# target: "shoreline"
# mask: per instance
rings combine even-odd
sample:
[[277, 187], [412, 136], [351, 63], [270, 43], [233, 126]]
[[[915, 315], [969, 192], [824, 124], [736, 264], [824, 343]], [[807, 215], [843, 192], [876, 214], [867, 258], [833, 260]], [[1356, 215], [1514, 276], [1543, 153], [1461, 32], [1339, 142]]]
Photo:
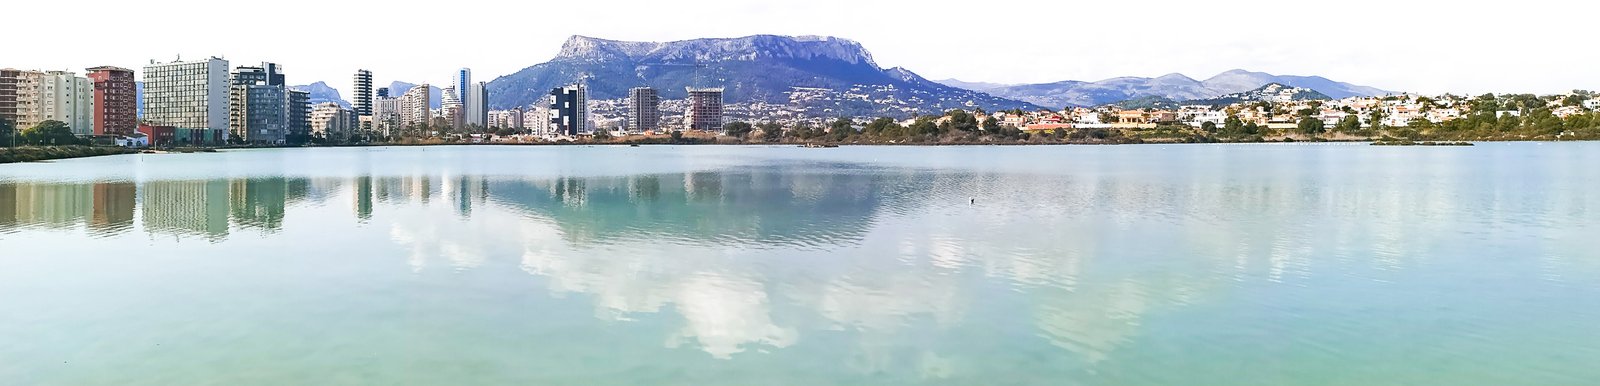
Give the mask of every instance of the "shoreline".
[[108, 146], [103, 147], [79, 145], [70, 145], [68, 146], [27, 146], [8, 148], [0, 148], [0, 164], [43, 162], [61, 160], [96, 157], [113, 155], [136, 154], [142, 150]]
[[1595, 142], [1600, 140], [1581, 139], [1573, 140], [1482, 140], [1460, 141], [1417, 141], [1413, 144], [1403, 144], [1380, 139], [1362, 140], [1342, 140], [1238, 141], [1198, 142], [1172, 141], [1108, 142], [1063, 142], [1041, 143], [1019, 142], [906, 142], [902, 143], [884, 142], [740, 142], [718, 141], [712, 142], [690, 141], [678, 143], [632, 142], [499, 142], [473, 143], [448, 142], [430, 143], [383, 143], [285, 146], [232, 146], [154, 149], [132, 149], [104, 146], [59, 146], [0, 148], [0, 164], [40, 162], [130, 154], [174, 154], [205, 153], [223, 150], [394, 147], [468, 146], [756, 146], [803, 147], [810, 145], [826, 145], [830, 148], [854, 146], [911, 147], [1021, 146], [1115, 146], [1138, 145], [1301, 144], [1363, 144], [1390, 147], [1434, 147], [1434, 143], [1504, 143], [1521, 142], [1536, 143]]

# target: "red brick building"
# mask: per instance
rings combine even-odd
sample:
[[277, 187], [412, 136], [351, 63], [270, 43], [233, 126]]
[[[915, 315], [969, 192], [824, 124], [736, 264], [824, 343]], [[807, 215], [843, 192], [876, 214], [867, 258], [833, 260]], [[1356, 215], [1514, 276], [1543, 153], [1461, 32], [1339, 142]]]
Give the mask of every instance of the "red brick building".
[[137, 131], [145, 135], [148, 139], [150, 147], [163, 147], [172, 146], [176, 138], [176, 129], [171, 126], [155, 126], [143, 124], [139, 124]]
[[140, 128], [137, 119], [137, 105], [134, 73], [129, 69], [107, 66], [86, 69], [89, 77], [94, 84], [93, 134], [98, 135], [131, 135]]

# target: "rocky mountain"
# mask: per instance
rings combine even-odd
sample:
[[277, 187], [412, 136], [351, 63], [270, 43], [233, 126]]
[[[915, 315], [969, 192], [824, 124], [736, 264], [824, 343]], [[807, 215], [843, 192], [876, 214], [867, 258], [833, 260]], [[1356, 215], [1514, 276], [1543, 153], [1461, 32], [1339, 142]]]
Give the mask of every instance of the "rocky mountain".
[[1271, 102], [1283, 102], [1309, 100], [1329, 100], [1334, 98], [1321, 92], [1308, 88], [1290, 86], [1279, 83], [1270, 83], [1255, 89], [1244, 92], [1229, 94], [1213, 98], [1186, 101], [1185, 105], [1205, 105], [1218, 106], [1246, 102], [1266, 101]]
[[541, 101], [552, 88], [583, 81], [588, 87], [590, 99], [623, 99], [630, 88], [644, 86], [655, 87], [666, 100], [684, 98], [688, 87], [722, 87], [727, 103], [783, 105], [801, 110], [797, 113], [814, 116], [869, 115], [905, 116], [915, 113], [930, 113], [958, 107], [979, 107], [987, 109], [1036, 108], [1032, 104], [948, 86], [927, 80], [905, 69], [882, 69], [863, 46], [851, 40], [830, 37], [761, 35], [726, 39], [702, 39], [668, 42], [627, 42], [575, 36], [568, 40], [554, 59], [490, 81], [491, 109], [530, 105]]
[[290, 89], [309, 93], [309, 101], [312, 106], [324, 103], [331, 102], [335, 103], [344, 108], [350, 108], [350, 103], [342, 98], [337, 90], [328, 85], [325, 82], [320, 81], [307, 85], [290, 86]]
[[1334, 98], [1385, 95], [1391, 92], [1375, 88], [1333, 81], [1319, 76], [1283, 76], [1240, 70], [1232, 70], [1202, 81], [1196, 80], [1180, 74], [1170, 74], [1155, 78], [1121, 77], [1094, 82], [1072, 81], [991, 88], [980, 90], [994, 95], [1057, 108], [1064, 106], [1096, 106], [1154, 96], [1174, 100], [1189, 100], [1218, 98], [1229, 94], [1247, 92], [1272, 83], [1315, 90]]

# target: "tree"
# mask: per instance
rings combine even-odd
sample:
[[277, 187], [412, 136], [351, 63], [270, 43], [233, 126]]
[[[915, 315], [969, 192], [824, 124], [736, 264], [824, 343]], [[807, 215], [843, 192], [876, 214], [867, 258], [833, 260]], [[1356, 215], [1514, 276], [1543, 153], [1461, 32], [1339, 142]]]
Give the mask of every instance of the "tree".
[[50, 120], [46, 120], [33, 127], [23, 131], [21, 134], [23, 141], [29, 144], [40, 145], [74, 145], [84, 143], [74, 135], [68, 125], [60, 121]]
[[1261, 128], [1256, 122], [1252, 121], [1245, 124], [1243, 128], [1244, 134], [1255, 135], [1261, 134]]
[[14, 125], [9, 121], [0, 118], [0, 146], [15, 146], [16, 138], [19, 134], [14, 131]]
[[779, 141], [782, 137], [782, 127], [776, 123], [768, 122], [757, 125], [762, 132], [763, 139], [768, 142], [774, 142]]
[[745, 122], [735, 121], [736, 122], [731, 122], [724, 125], [723, 129], [726, 135], [742, 139], [744, 139], [755, 128], [750, 124]]
[[1371, 127], [1375, 130], [1382, 130], [1382, 121], [1385, 115], [1381, 109], [1373, 109], [1369, 114], [1369, 120], [1371, 123]]
[[891, 118], [881, 117], [869, 122], [864, 128], [863, 132], [869, 135], [878, 136], [887, 135], [885, 134], [895, 128], [899, 128], [899, 124]]
[[1308, 117], [1299, 121], [1298, 128], [1303, 134], [1313, 135], [1320, 134], [1326, 131], [1324, 122], [1318, 118]]
[[947, 122], [948, 127], [940, 127], [946, 131], [975, 132], [980, 127], [977, 118], [963, 110], [955, 109], [947, 112], [946, 116], [950, 118]]
[[683, 135], [682, 131], [673, 130], [670, 135], [673, 143], [680, 143], [683, 139]]
[[913, 124], [908, 127], [911, 135], [936, 135], [939, 133], [939, 129], [935, 123], [934, 124], [935, 118], [924, 116], [922, 117], [918, 117]]
[[1346, 132], [1355, 132], [1361, 130], [1361, 119], [1356, 115], [1347, 115], [1338, 122], [1336, 124], [1336, 129]]
[[1215, 134], [1218, 128], [1215, 122], [1210, 121], [1202, 122], [1201, 129], [1208, 133]]
[[1244, 122], [1236, 116], [1231, 114], [1225, 119], [1224, 126], [1224, 132], [1231, 135], [1236, 135], [1244, 133]]
[[989, 116], [984, 119], [982, 126], [982, 128], [986, 130], [997, 131], [1001, 128], [1001, 125], [995, 117]]
[[593, 131], [593, 138], [598, 141], [605, 141], [611, 139], [611, 135], [609, 130], [601, 129]]
[[831, 138], [836, 141], [841, 141], [855, 134], [854, 121], [848, 118], [840, 117], [831, 124], [829, 133]]

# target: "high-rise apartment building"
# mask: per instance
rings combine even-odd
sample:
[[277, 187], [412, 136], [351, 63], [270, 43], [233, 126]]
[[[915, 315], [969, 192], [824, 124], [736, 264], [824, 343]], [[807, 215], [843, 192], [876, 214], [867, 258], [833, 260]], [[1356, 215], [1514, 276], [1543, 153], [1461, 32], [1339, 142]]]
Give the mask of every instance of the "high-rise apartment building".
[[313, 108], [310, 119], [312, 135], [334, 141], [342, 141], [348, 138], [354, 128], [353, 121], [355, 116], [351, 110], [344, 108], [333, 102], [328, 102], [317, 105]]
[[230, 80], [229, 109], [229, 126], [230, 134], [235, 140], [249, 143], [274, 145], [286, 143], [289, 130], [290, 110], [287, 89], [283, 84], [284, 78], [276, 64], [264, 63], [259, 67], [242, 66], [235, 69]]
[[467, 99], [466, 94], [471, 83], [471, 70], [468, 68], [462, 68], [457, 71], [453, 84], [455, 91], [456, 89], [455, 98], [458, 100], [463, 101]]
[[637, 87], [630, 90], [627, 103], [628, 107], [627, 118], [627, 129], [634, 132], [640, 132], [660, 129], [660, 122], [659, 95], [657, 89], [646, 87]]
[[379, 135], [386, 136], [393, 136], [402, 126], [401, 112], [400, 105], [401, 107], [400, 98], [387, 97], [387, 89], [379, 89], [386, 95], [374, 98], [373, 109], [373, 113], [371, 117], [372, 127]]
[[581, 133], [589, 132], [587, 120], [588, 116], [586, 93], [586, 87], [581, 84], [577, 84], [554, 89], [549, 93], [553, 96], [550, 106], [549, 128], [552, 134], [558, 136], [575, 136]]
[[455, 85], [449, 85], [441, 90], [442, 95], [439, 113], [452, 128], [461, 128], [465, 126], [464, 102], [456, 96], [460, 95]]
[[690, 130], [712, 131], [721, 129], [723, 125], [723, 88], [688, 88], [689, 104], [685, 117], [685, 126]]
[[467, 93], [467, 97], [464, 101], [465, 107], [465, 123], [469, 126], [488, 127], [488, 95], [486, 89], [486, 83], [480, 82], [471, 84]]
[[400, 106], [401, 125], [406, 128], [419, 127], [428, 125], [431, 118], [430, 105], [431, 89], [429, 84], [424, 83], [413, 87], [402, 95], [399, 102]]
[[387, 98], [391, 97], [390, 93], [390, 89], [387, 87], [381, 87], [376, 89], [376, 98]]
[[18, 90], [19, 84], [22, 80], [22, 70], [9, 69], [0, 69], [0, 120], [12, 124], [14, 127], [19, 117], [19, 109]]
[[[157, 126], [171, 126], [175, 128], [175, 141], [179, 144], [212, 144], [225, 142], [228, 138], [229, 114], [229, 80], [228, 61], [213, 57], [198, 61], [163, 63], [152, 63], [144, 68], [144, 98], [145, 112], [143, 120]], [[282, 77], [275, 80], [281, 85]]]
[[351, 101], [353, 110], [357, 116], [368, 116], [372, 115], [372, 72], [364, 70], [358, 70], [354, 76], [353, 83], [353, 101]]
[[290, 89], [287, 94], [288, 106], [287, 142], [294, 144], [302, 144], [310, 139], [310, 119], [311, 109], [309, 92]]
[[87, 136], [93, 134], [93, 83], [86, 78], [78, 77], [73, 72], [55, 71], [48, 72], [5, 69], [0, 71], [0, 101], [0, 119], [4, 119], [13, 124], [16, 130], [24, 130], [46, 121], [59, 121], [68, 125], [74, 134]]
[[93, 84], [93, 109], [92, 113], [93, 135], [109, 135], [130, 136], [136, 133], [138, 124], [137, 107], [137, 93], [134, 73], [131, 69], [107, 66], [86, 69]]

